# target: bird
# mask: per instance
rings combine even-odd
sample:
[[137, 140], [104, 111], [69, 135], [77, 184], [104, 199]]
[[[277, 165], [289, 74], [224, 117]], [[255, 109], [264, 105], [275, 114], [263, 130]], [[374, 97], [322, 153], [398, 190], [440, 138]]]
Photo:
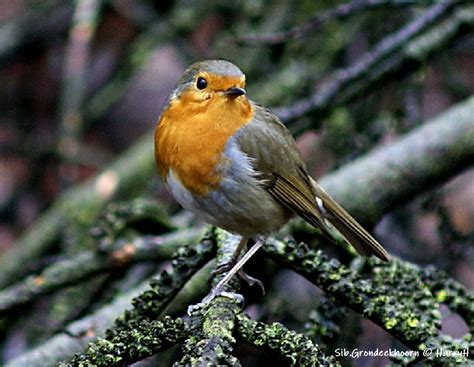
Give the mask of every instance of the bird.
[[338, 230], [361, 256], [374, 256], [385, 261], [389, 261], [389, 254], [375, 238], [371, 235], [312, 178], [290, 132], [277, 116], [268, 109], [248, 98], [245, 88], [246, 84], [245, 74], [234, 64], [225, 60], [206, 60], [193, 63], [186, 69], [165, 103], [155, 129], [154, 151], [158, 173], [178, 203], [207, 223], [241, 236], [241, 240], [235, 251], [233, 259], [237, 259], [251, 237], [267, 236], [277, 231], [296, 215], [318, 229], [329, 239], [333, 239], [329, 223]]

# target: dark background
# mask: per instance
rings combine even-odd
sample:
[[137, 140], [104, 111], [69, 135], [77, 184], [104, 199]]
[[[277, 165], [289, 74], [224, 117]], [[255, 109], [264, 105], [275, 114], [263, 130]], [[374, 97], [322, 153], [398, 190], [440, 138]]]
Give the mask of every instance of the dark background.
[[[20, 244], [19, 239], [66, 190], [97, 175], [140, 137], [153, 129], [163, 103], [184, 69], [193, 61], [210, 58], [224, 58], [237, 64], [247, 74], [248, 94], [251, 99], [274, 108], [292, 105], [320, 90], [342, 70], [354, 65], [386, 37], [400, 30], [429, 7], [431, 2], [388, 2], [384, 5], [338, 17], [332, 16], [306, 32], [277, 44], [245, 44], [245, 36], [275, 33], [305, 24], [317, 14], [336, 7], [341, 1], [156, 1], [108, 0], [94, 8], [94, 1], [85, 2], [83, 24], [72, 21], [78, 6], [68, 1], [37, 1], [15, 0], [0, 3], [0, 256]], [[288, 121], [314, 177], [319, 177], [380, 145], [387, 144], [467, 98], [474, 92], [474, 40], [472, 25], [464, 26], [452, 37], [420, 60], [409, 60], [344, 103], [335, 102], [323, 109]], [[420, 265], [432, 264], [446, 271], [469, 289], [473, 290], [474, 171], [470, 168], [381, 218], [374, 231], [389, 252]], [[266, 301], [252, 290], [249, 311], [255, 318], [267, 321], [277, 320], [303, 331], [311, 299], [320, 296], [316, 289], [293, 272], [272, 270], [275, 274]], [[46, 339], [74, 317], [70, 315], [53, 327], [15, 323], [0, 339], [0, 360], [11, 358]], [[351, 314], [335, 345], [365, 349], [399, 347], [392, 337], [370, 322]], [[29, 264], [19, 263], [18, 267], [30, 267], [33, 272], [69, 254], [81, 251], [82, 245], [68, 238], [67, 229], [44, 256]], [[178, 207], [155, 178], [127, 200], [139, 196], [159, 198], [170, 213], [178, 212]], [[442, 331], [455, 337], [465, 335], [467, 327], [459, 316], [442, 309], [445, 314]], [[363, 358], [343, 363], [364, 366], [384, 365], [388, 360]], [[257, 365], [244, 348], [236, 351], [244, 365]], [[31, 313], [50, 306], [44, 300], [25, 312], [33, 324]], [[108, 299], [101, 290], [101, 303]], [[85, 248], [93, 248], [93, 240]]]

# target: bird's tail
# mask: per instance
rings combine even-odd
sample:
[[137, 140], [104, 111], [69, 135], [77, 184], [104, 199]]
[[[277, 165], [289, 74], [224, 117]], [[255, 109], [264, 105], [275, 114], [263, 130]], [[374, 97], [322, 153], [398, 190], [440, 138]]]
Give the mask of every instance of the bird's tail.
[[352, 216], [327, 194], [323, 188], [312, 179], [312, 183], [315, 189], [317, 201], [324, 218], [328, 220], [346, 239], [357, 251], [360, 254], [364, 256], [369, 256], [373, 255], [384, 261], [388, 261], [390, 257], [388, 253], [377, 240], [366, 231]]

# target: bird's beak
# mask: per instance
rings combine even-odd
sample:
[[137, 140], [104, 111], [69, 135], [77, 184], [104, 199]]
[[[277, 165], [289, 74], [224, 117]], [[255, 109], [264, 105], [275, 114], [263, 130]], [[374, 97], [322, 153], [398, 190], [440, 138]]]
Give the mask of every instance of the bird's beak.
[[225, 90], [224, 94], [227, 96], [234, 98], [239, 97], [237, 96], [245, 95], [246, 93], [245, 89], [239, 87], [235, 87], [235, 86]]

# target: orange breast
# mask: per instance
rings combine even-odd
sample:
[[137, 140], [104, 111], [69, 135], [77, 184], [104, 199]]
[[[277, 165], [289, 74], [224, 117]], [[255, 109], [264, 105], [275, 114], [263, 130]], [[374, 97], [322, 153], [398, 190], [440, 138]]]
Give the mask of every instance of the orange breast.
[[165, 181], [171, 168], [186, 189], [194, 194], [203, 195], [218, 187], [221, 179], [216, 167], [220, 162], [227, 141], [239, 128], [250, 122], [252, 115], [252, 108], [247, 98], [243, 97], [233, 99], [220, 95], [215, 95], [211, 98], [204, 101], [196, 102], [189, 99], [187, 94], [193, 92], [183, 92], [179, 99], [172, 101], [169, 106], [162, 114], [155, 132], [155, 157], [160, 175]]

